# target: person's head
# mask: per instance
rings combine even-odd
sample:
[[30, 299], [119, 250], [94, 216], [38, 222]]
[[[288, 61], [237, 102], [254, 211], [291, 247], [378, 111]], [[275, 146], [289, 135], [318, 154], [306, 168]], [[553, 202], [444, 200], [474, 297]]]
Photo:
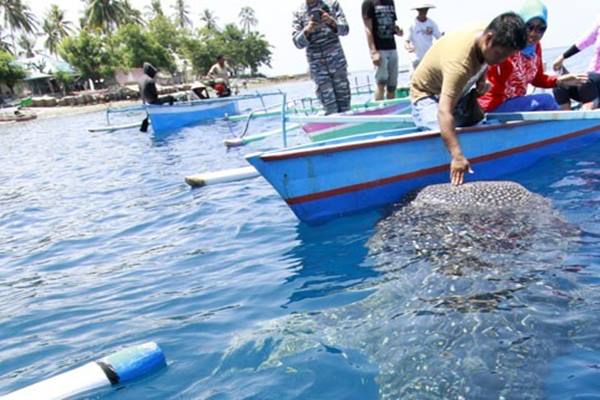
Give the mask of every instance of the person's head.
[[417, 11], [418, 15], [417, 14], [417, 19], [422, 22], [425, 22], [427, 19], [428, 10], [432, 8], [435, 8], [435, 5], [431, 3], [424, 1], [416, 1], [413, 6], [412, 9]]
[[218, 55], [216, 59], [217, 62], [222, 68], [225, 64], [225, 57], [222, 55]]
[[539, 0], [525, 0], [519, 12], [519, 14], [526, 24], [528, 37], [528, 45], [535, 45], [542, 39], [547, 27], [547, 7]]
[[500, 63], [516, 52], [526, 47], [527, 43], [527, 31], [525, 23], [521, 17], [513, 12], [507, 12], [496, 17], [486, 28], [483, 34], [479, 40], [479, 49], [484, 61], [488, 64], [492, 65]]
[[153, 79], [158, 71], [153, 65], [147, 62], [144, 62], [143, 67], [143, 72], [147, 75]]

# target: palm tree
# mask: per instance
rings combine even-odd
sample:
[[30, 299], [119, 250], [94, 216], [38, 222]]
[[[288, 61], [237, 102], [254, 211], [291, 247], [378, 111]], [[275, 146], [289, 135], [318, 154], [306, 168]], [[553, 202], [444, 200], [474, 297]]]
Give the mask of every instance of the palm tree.
[[252, 8], [247, 6], [242, 8], [239, 14], [240, 22], [242, 29], [246, 32], [250, 32], [253, 27], [257, 26], [258, 22], [257, 18], [255, 17], [255, 13]]
[[124, 13], [124, 17], [121, 23], [130, 23], [138, 25], [144, 25], [145, 23], [144, 19], [143, 19], [141, 11], [140, 11], [135, 8], [130, 4], [129, 0], [122, 0], [123, 7]]
[[150, 5], [146, 7], [148, 8], [147, 14], [150, 20], [151, 19], [160, 16], [164, 16], [164, 14], [160, 0], [151, 0], [151, 1]]
[[15, 31], [20, 30], [26, 33], [32, 33], [36, 30], [37, 22], [35, 17], [28, 5], [24, 4], [21, 0], [0, 0], [0, 9], [2, 9], [4, 13], [4, 24], [6, 28], [10, 28], [13, 46], [13, 51], [16, 55]]
[[172, 7], [175, 9], [175, 17], [176, 25], [183, 29], [187, 26], [192, 26], [192, 22], [189, 16], [189, 11], [186, 4], [185, 5], [185, 0], [176, 0], [176, 4]]
[[210, 30], [216, 30], [217, 26], [216, 22], [217, 18], [209, 9], [204, 9], [202, 13], [200, 15], [200, 20], [204, 22], [206, 28]]
[[19, 55], [23, 55], [27, 58], [35, 57], [34, 56], [34, 49], [36, 41], [32, 38], [25, 34], [21, 34], [20, 39], [19, 37], [18, 45], [22, 50]]
[[3, 31], [1, 25], [0, 27], [0, 50], [3, 50], [11, 54], [12, 54], [11, 44], [10, 43], [7, 39], [7, 35], [5, 35]]
[[71, 22], [65, 20], [64, 11], [60, 9], [58, 5], [52, 4], [42, 27], [43, 32], [47, 37], [45, 44], [45, 46], [52, 54], [56, 54], [59, 43], [72, 32]]
[[85, 0], [87, 3], [85, 13], [86, 26], [93, 29], [97, 29], [106, 34], [110, 33], [117, 26], [122, 23], [126, 16], [126, 6], [124, 5], [122, 0]]

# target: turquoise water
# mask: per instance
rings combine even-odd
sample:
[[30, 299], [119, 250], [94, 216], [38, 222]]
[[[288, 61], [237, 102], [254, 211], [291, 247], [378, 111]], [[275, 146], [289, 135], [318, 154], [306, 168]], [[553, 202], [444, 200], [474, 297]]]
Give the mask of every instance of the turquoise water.
[[[507, 248], [502, 282], [526, 284], [526, 289], [499, 297], [493, 278], [486, 293], [495, 306], [470, 309], [411, 308], [408, 301], [420, 296], [420, 272], [436, 266], [430, 259], [392, 252], [383, 259], [370, 248], [380, 222], [391, 210], [375, 210], [314, 228], [300, 224], [267, 183], [260, 178], [190, 191], [182, 177], [202, 171], [244, 166], [244, 153], [281, 144], [277, 136], [251, 147], [226, 151], [221, 141], [244, 128], [242, 122], [230, 126], [223, 122], [184, 129], [159, 140], [136, 130], [108, 133], [88, 133], [85, 127], [104, 124], [103, 112], [0, 126], [0, 389], [1, 395], [134, 344], [154, 340], [165, 350], [169, 368], [145, 379], [120, 388], [92, 394], [91, 398], [124, 399], [208, 398], [212, 399], [339, 398], [493, 398], [517, 392], [524, 398], [568, 398], [575, 396], [600, 397], [598, 331], [600, 268], [600, 143], [579, 152], [546, 159], [526, 171], [507, 177], [550, 199], [569, 230], [540, 229], [537, 243], [566, 243], [546, 248], [532, 245], [519, 253]], [[262, 121], [252, 125], [251, 133], [278, 128], [278, 121]], [[310, 82], [288, 84], [291, 94], [311, 92]]]

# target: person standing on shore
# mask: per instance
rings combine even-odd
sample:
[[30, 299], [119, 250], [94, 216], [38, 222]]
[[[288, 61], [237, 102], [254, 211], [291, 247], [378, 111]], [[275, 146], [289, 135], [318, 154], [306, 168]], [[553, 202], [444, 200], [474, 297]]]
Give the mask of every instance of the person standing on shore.
[[316, 94], [324, 108], [326, 114], [344, 112], [350, 109], [351, 96], [347, 68], [347, 63], [339, 37], [349, 34], [349, 27], [342, 9], [337, 0], [304, 0], [300, 8], [294, 13], [293, 24], [293, 41], [296, 47], [300, 49], [306, 48], [306, 54], [309, 65], [310, 74], [316, 86]]
[[413, 71], [415, 70], [422, 59], [433, 43], [433, 39], [439, 39], [442, 35], [435, 21], [428, 17], [428, 10], [436, 7], [433, 4], [425, 2], [419, 2], [416, 6], [411, 8], [419, 13], [409, 28], [407, 37], [404, 46], [407, 51], [413, 55], [412, 65]]
[[377, 87], [375, 93], [375, 100], [382, 100], [386, 90], [386, 99], [394, 99], [398, 78], [398, 56], [395, 39], [395, 35], [403, 36], [403, 32], [396, 24], [397, 18], [395, 8], [394, 0], [364, 0], [362, 4], [362, 15], [369, 48], [372, 61], [376, 69], [375, 78]]
[[463, 183], [465, 173], [470, 171], [470, 163], [463, 153], [456, 132], [456, 127], [474, 125], [485, 117], [477, 102], [477, 96], [487, 92], [486, 71], [488, 65], [499, 64], [511, 55], [525, 47], [527, 43], [527, 32], [525, 23], [520, 16], [512, 12], [508, 12], [497, 17], [484, 29], [480, 26], [453, 32], [445, 35], [432, 46], [416, 69], [411, 80], [410, 94], [412, 105], [412, 114], [415, 125], [424, 130], [439, 130], [442, 138], [451, 157], [450, 170], [450, 177], [452, 184], [459, 185]]

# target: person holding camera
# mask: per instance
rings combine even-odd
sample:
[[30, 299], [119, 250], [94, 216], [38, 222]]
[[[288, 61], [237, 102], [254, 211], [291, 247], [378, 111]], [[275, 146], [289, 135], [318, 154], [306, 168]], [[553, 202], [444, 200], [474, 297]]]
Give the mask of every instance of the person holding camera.
[[376, 68], [375, 78], [377, 86], [375, 93], [375, 100], [382, 100], [384, 96], [384, 92], [387, 88], [386, 99], [394, 99], [398, 78], [398, 56], [395, 39], [395, 35], [403, 36], [403, 32], [396, 24], [397, 19], [396, 14], [394, 0], [364, 0], [362, 4], [362, 15], [369, 48], [371, 55], [372, 62]]
[[351, 96], [347, 68], [347, 63], [339, 37], [349, 34], [349, 27], [342, 9], [337, 0], [305, 0], [299, 10], [294, 13], [293, 26], [293, 41], [296, 47], [300, 49], [306, 48], [306, 54], [309, 65], [310, 74], [316, 86], [316, 94], [324, 108], [326, 114], [344, 112], [350, 109]]

